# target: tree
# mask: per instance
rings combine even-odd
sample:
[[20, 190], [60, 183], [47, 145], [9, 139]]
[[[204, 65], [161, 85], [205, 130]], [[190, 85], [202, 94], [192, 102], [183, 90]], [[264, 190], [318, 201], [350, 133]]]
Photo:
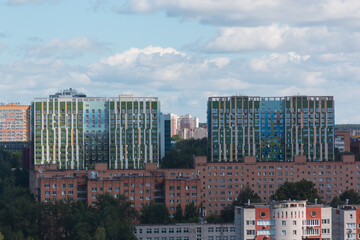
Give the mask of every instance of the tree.
[[243, 206], [250, 200], [251, 203], [260, 203], [261, 201], [259, 195], [252, 190], [249, 185], [246, 185], [239, 193], [239, 194], [236, 201], [235, 199], [234, 205], [237, 206]]
[[174, 216], [174, 220], [177, 222], [182, 222], [184, 218], [183, 212], [181, 206], [179, 205], [177, 205], [176, 210]]
[[141, 219], [141, 223], [146, 224], [152, 223], [151, 224], [159, 223], [162, 224], [171, 222], [169, 212], [165, 204], [160, 203], [156, 203], [153, 201], [151, 201], [150, 204], [144, 206], [142, 212]]
[[95, 232], [94, 237], [91, 239], [96, 240], [106, 240], [106, 235], [105, 228], [103, 227], [97, 227], [96, 231]]
[[174, 135], [170, 138], [173, 140], [177, 142], [178, 142], [182, 140], [181, 136], [176, 134], [177, 135]]
[[340, 199], [336, 196], [335, 196], [330, 203], [330, 206], [333, 208], [335, 208], [341, 204], [340, 201]]
[[4, 236], [0, 231], [0, 240], [4, 240]]
[[272, 201], [273, 200], [286, 200], [290, 199], [295, 200], [307, 200], [311, 202], [315, 202], [315, 199], [317, 199], [319, 204], [321, 201], [320, 197], [317, 192], [317, 190], [314, 183], [303, 179], [303, 180], [294, 183], [290, 182], [285, 182], [281, 187], [276, 190], [275, 194], [271, 196]]
[[222, 217], [220, 217], [214, 214], [212, 214], [206, 218], [207, 223], [219, 223], [223, 222], [223, 221]]
[[198, 222], [199, 220], [199, 215], [197, 207], [195, 206], [193, 202], [190, 202], [192, 203], [186, 205], [185, 208], [185, 215], [184, 213], [185, 221], [188, 222]]
[[357, 193], [354, 189], [350, 189], [343, 192], [340, 196], [340, 201], [342, 202], [346, 202], [347, 199], [348, 201], [348, 203], [351, 204], [360, 204], [360, 197], [359, 193]]
[[207, 138], [202, 138], [204, 139], [200, 139], [194, 140], [196, 139], [182, 140], [176, 143], [176, 149], [171, 149], [167, 152], [162, 160], [162, 168], [194, 168], [194, 156], [207, 156]]
[[[121, 194], [118, 198], [114, 198], [108, 194], [98, 196], [97, 206], [94, 210], [94, 217], [93, 222], [89, 222], [93, 225], [98, 226], [103, 226], [105, 229], [107, 239], [115, 240], [134, 240], [137, 238], [133, 233], [133, 227], [132, 223], [136, 221], [138, 217], [137, 213], [131, 205], [131, 202], [127, 201], [125, 196]], [[94, 230], [97, 228], [93, 228]]]
[[239, 193], [237, 200], [235, 200], [229, 205], [224, 208], [221, 212], [221, 217], [224, 223], [225, 222], [233, 222], [234, 220], [234, 212], [235, 206], [243, 206], [250, 200], [251, 203], [260, 203], [261, 201], [259, 195], [252, 190], [249, 185], [246, 185]]

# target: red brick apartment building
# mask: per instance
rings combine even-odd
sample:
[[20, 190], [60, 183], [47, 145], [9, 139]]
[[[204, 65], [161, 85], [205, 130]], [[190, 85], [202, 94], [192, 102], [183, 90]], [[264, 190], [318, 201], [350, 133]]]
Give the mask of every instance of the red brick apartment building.
[[194, 169], [158, 169], [155, 163], [147, 163], [144, 169], [127, 169], [119, 170], [107, 169], [106, 163], [96, 164], [94, 170], [58, 170], [56, 165], [35, 165], [30, 175], [31, 190], [39, 201], [67, 200], [84, 200], [90, 205], [96, 205], [96, 196], [100, 194], [109, 193], [115, 197], [123, 193], [133, 204], [138, 211], [143, 205], [152, 201], [165, 203], [171, 214], [175, 212], [176, 206], [180, 205], [184, 209], [186, 204], [193, 202], [198, 206], [202, 203], [207, 215], [214, 214], [219, 214], [222, 209], [236, 199], [240, 190], [248, 184], [261, 198], [264, 202], [268, 202], [272, 194], [286, 181], [295, 182], [305, 179], [314, 182], [323, 201], [329, 203], [334, 196], [340, 195], [344, 190], [351, 189], [360, 190], [360, 162], [355, 162], [353, 155], [344, 155], [341, 162], [306, 162], [305, 156], [296, 156], [292, 162], [256, 162], [255, 157], [245, 157], [245, 162], [207, 162], [205, 157], [195, 157]]

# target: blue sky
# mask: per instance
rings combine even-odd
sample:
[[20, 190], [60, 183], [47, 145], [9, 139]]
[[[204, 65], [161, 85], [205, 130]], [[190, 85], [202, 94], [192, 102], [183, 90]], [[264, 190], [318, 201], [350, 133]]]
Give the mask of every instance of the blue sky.
[[200, 121], [206, 121], [206, 99], [211, 96], [243, 95], [256, 96], [323, 95], [336, 96], [336, 123], [360, 123], [360, 108], [357, 103], [360, 99], [360, 0], [321, 0], [317, 1], [273, 0], [133, 0], [114, 1], [108, 0], [0, 0], [0, 102], [18, 102], [28, 105], [34, 97], [44, 97], [59, 90], [71, 87], [84, 92], [89, 96], [117, 96], [122, 93], [131, 93], [136, 96], [156, 96], [160, 98], [163, 112], [188, 113], [200, 117]]

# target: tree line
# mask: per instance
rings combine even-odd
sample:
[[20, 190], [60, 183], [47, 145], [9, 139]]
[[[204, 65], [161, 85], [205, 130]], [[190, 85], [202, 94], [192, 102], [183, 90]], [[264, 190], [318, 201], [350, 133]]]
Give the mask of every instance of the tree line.
[[98, 240], [137, 239], [133, 233], [134, 223], [138, 221], [140, 215], [131, 206], [131, 202], [126, 200], [123, 195], [116, 199], [109, 195], [104, 195], [98, 196], [98, 205], [94, 208], [80, 201], [76, 202], [53, 202], [49, 203], [41, 202], [36, 202], [29, 189], [28, 176], [28, 170], [21, 170], [21, 154], [8, 152], [0, 149], [0, 240], [36, 240], [45, 239], [49, 240], [56, 239], [93, 240]]
[[[144, 207], [140, 213], [131, 208], [131, 203], [122, 195], [116, 199], [109, 195], [102, 195], [98, 197], [98, 205], [94, 208], [82, 202], [54, 202], [50, 203], [36, 202], [29, 189], [29, 174], [27, 170], [21, 169], [21, 154], [8, 152], [0, 149], [0, 240], [20, 240], [56, 239], [97, 240], [120, 239], [137, 239], [133, 233], [135, 223], [159, 223], [198, 222], [200, 217], [200, 209], [192, 203], [188, 204], [183, 211], [181, 207], [177, 205], [174, 217], [170, 216], [169, 211], [164, 203], [156, 203], [152, 202]], [[302, 180], [296, 183], [285, 182], [271, 197], [272, 200], [302, 200], [307, 199], [313, 203], [316, 197], [321, 204], [321, 200], [314, 185], [311, 181]], [[162, 161], [163, 167], [175, 168], [183, 166], [172, 160], [171, 154], [176, 154], [178, 158], [182, 157], [189, 168], [193, 167], [193, 155], [206, 155], [207, 144], [206, 139], [196, 140], [182, 140], [178, 144], [179, 149], [172, 152]], [[207, 222], [233, 222], [235, 206], [244, 206], [250, 198], [251, 203], [261, 202], [259, 195], [252, 190], [248, 185], [240, 191], [236, 200], [222, 210], [220, 215], [211, 215], [207, 217]], [[354, 190], [346, 190], [339, 197], [335, 197], [330, 203], [333, 208], [344, 203], [348, 199], [348, 204], [360, 204], [360, 195]]]

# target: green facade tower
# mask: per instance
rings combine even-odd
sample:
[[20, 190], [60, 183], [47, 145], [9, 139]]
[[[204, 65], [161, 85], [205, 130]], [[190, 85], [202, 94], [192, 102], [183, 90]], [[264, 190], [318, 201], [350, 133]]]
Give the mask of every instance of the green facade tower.
[[230, 97], [210, 97], [208, 103], [208, 127], [209, 161], [243, 161], [245, 156], [255, 156], [257, 161], [292, 161], [293, 156], [303, 155], [307, 157], [307, 161], [334, 161], [334, 104], [333, 97], [294, 96], [288, 97], [261, 97], [234, 96]]
[[89, 97], [70, 88], [47, 98], [36, 98], [32, 104], [32, 132], [34, 148], [34, 164], [58, 164], [59, 169], [93, 169], [94, 163], [101, 162], [108, 163], [108, 168], [115, 169], [141, 168], [145, 162], [159, 162], [159, 124], [160, 104], [157, 98], [139, 98], [123, 95], [113, 98], [107, 98]]

